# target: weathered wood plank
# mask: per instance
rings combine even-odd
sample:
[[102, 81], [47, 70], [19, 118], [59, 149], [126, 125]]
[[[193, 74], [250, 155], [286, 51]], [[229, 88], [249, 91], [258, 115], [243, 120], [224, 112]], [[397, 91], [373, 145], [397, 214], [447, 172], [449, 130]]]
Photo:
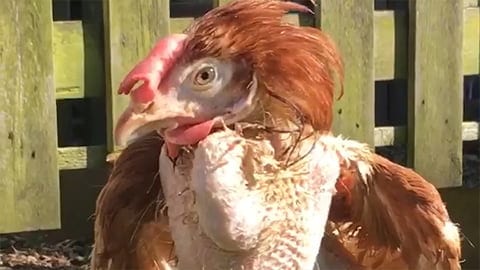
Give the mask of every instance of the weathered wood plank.
[[[408, 19], [406, 11], [375, 11], [375, 80], [390, 80], [396, 78], [407, 78], [407, 60]], [[463, 74], [468, 75], [479, 74], [480, 43], [480, 8], [469, 8], [464, 10], [463, 60]]]
[[375, 147], [386, 146], [397, 145], [401, 145], [406, 143], [406, 128], [403, 126], [389, 126], [387, 127], [376, 127], [374, 133], [374, 145]]
[[81, 21], [58, 21], [53, 24], [53, 29], [55, 89], [56, 99], [70, 99], [96, 97], [104, 96], [105, 93], [103, 67], [103, 38], [98, 26], [93, 32], [91, 27], [85, 27], [86, 24]]
[[108, 151], [112, 151], [117, 148], [113, 140], [113, 129], [119, 116], [128, 104], [128, 97], [124, 96], [120, 96], [116, 94], [117, 88], [122, 79], [135, 64], [145, 57], [158, 39], [169, 33], [169, 1], [159, 0], [124, 0], [120, 1], [112, 0], [104, 0], [104, 14], [106, 49], [106, 59], [107, 107], [107, 145]]
[[463, 0], [464, 4], [464, 7], [468, 8], [469, 7], [478, 7], [480, 2], [477, 0]]
[[480, 8], [468, 8], [464, 10], [464, 28], [463, 41], [463, 73], [466, 75], [480, 74]]
[[[85, 87], [85, 97], [96, 97], [91, 99], [86, 103], [89, 107], [88, 126], [90, 130], [88, 134], [89, 138], [87, 140], [94, 144], [105, 144], [105, 139], [106, 135], [105, 130], [106, 125], [105, 109], [106, 84], [105, 81], [105, 64], [104, 33], [103, 28], [104, 24], [103, 15], [103, 0], [81, 0], [82, 8], [82, 19], [83, 33], [85, 45], [84, 59], [85, 73], [84, 83]], [[90, 117], [95, 114], [97, 117]]]
[[410, 30], [409, 36], [408, 121], [408, 164], [432, 182], [437, 188], [458, 186], [462, 184], [462, 92], [463, 86], [462, 61], [462, 41], [463, 7], [462, 2], [447, 0], [410, 0], [409, 4], [410, 18], [409, 22]]
[[104, 34], [103, 27], [104, 23], [103, 18], [103, 0], [82, 0], [82, 15], [83, 37], [85, 44], [84, 58], [85, 74], [84, 82], [85, 88], [85, 97], [105, 97], [105, 75]]
[[294, 25], [300, 25], [300, 21], [299, 14], [291, 13], [290, 14], [286, 14], [283, 18], [283, 21]]
[[58, 157], [58, 166], [59, 170], [84, 169], [102, 168], [105, 167], [107, 154], [105, 146], [101, 145], [97, 146], [68, 147], [59, 148], [57, 151]]
[[[375, 127], [375, 146], [385, 146], [407, 144], [407, 131], [405, 126], [388, 126], [386, 127]], [[479, 140], [480, 138], [479, 129], [480, 131], [480, 122], [471, 121], [467, 122], [462, 122], [462, 141], [470, 141]]]
[[215, 7], [226, 4], [227, 3], [231, 1], [232, 0], [213, 0], [213, 3], [214, 7]]
[[469, 122], [463, 122], [462, 125], [462, 140], [465, 141], [471, 141], [480, 140], [480, 133], [479, 135], [480, 129], [480, 122], [471, 121]]
[[390, 80], [394, 78], [406, 78], [407, 68], [407, 38], [408, 20], [405, 11], [376, 11], [375, 14], [374, 54], [375, 60], [375, 80]]
[[0, 150], [0, 196], [1, 200], [0, 215], [0, 233], [60, 228], [59, 184], [56, 154], [57, 141], [56, 132], [56, 117], [53, 67], [52, 24], [51, 1], [41, 0], [22, 1], [14, 0], [2, 0], [0, 4], [0, 70]]
[[192, 17], [187, 17], [185, 18], [171, 18], [170, 21], [170, 32], [173, 33], [182, 33], [194, 20], [194, 18]]
[[84, 52], [83, 29], [80, 21], [68, 21], [64, 22], [55, 22], [53, 27], [54, 61], [54, 74], [56, 93], [56, 99], [75, 98], [83, 98], [85, 89], [84, 84], [84, 73], [85, 69], [84, 64]]
[[334, 128], [335, 132], [344, 134], [352, 138], [371, 144], [374, 142], [374, 31], [374, 0], [368, 0], [361, 1], [355, 0], [346, 0], [342, 1], [334, 0], [323, 0], [318, 7], [320, 10], [319, 17], [320, 21], [318, 25], [335, 40], [343, 57], [345, 65], [345, 94], [341, 100], [335, 104], [335, 115]]

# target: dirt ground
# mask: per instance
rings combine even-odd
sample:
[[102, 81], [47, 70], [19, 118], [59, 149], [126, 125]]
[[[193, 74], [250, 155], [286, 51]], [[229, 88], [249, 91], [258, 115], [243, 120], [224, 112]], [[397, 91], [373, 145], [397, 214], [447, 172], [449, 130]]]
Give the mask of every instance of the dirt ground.
[[53, 270], [84, 270], [88, 269], [89, 257], [91, 250], [91, 241], [66, 240], [56, 243], [45, 243], [42, 237], [23, 237], [16, 235], [9, 235], [7, 236], [0, 236], [0, 270]]
[[[0, 235], [0, 270], [58, 270], [62, 269], [69, 270], [84, 270], [88, 269], [92, 242], [89, 240], [71, 240], [69, 239], [54, 243], [46, 243], [44, 236], [40, 234], [26, 237], [16, 234], [11, 235]], [[464, 155], [464, 187], [476, 189], [480, 188], [480, 159], [478, 153]], [[405, 164], [405, 152], [399, 148], [390, 147], [376, 150], [381, 154], [401, 164]]]

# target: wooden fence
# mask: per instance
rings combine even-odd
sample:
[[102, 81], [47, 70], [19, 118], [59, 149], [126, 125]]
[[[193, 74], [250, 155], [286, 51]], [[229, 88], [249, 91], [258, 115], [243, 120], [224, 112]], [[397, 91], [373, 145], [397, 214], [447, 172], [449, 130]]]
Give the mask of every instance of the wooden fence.
[[[113, 126], [128, 99], [115, 95], [116, 89], [121, 79], [135, 63], [145, 56], [157, 39], [169, 33], [180, 32], [194, 19], [189, 17], [171, 17], [167, 0], [2, 0], [0, 4], [0, 125], [0, 218], [0, 233], [9, 232], [60, 228], [59, 182], [58, 170], [68, 170], [104, 167], [106, 154], [114, 149], [112, 138]], [[322, 0], [316, 8], [316, 16], [289, 14], [285, 19], [293, 23], [320, 27], [334, 37], [343, 53], [346, 67], [345, 95], [336, 106], [335, 131], [377, 146], [406, 145], [409, 164], [439, 187], [453, 187], [462, 185], [462, 141], [479, 140], [479, 119], [463, 121], [463, 77], [469, 75], [480, 76], [480, 11], [478, 0], [395, 0], [391, 1], [357, 0]], [[390, 87], [389, 91], [406, 90], [408, 98], [400, 106], [406, 109], [408, 121], [402, 125], [379, 126], [375, 124], [375, 85], [385, 81], [404, 82], [402, 87]], [[220, 2], [196, 1], [202, 5], [216, 5]]]

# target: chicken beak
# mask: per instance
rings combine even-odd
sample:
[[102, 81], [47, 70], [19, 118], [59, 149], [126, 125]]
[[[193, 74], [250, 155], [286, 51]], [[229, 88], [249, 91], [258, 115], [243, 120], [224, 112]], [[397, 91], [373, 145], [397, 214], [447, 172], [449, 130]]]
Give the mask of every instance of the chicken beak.
[[152, 101], [144, 103], [140, 103], [136, 102], [132, 99], [129, 105], [119, 118], [116, 125], [114, 133], [116, 143], [120, 146], [125, 146], [136, 139], [153, 131], [158, 131], [176, 128], [178, 125], [177, 119], [184, 117], [191, 117], [185, 109], [185, 104], [177, 100], [175, 90], [171, 90], [170, 93], [161, 93], [161, 91], [156, 92]]
[[[144, 135], [152, 131], [168, 126], [167, 123], [161, 120], [162, 116], [157, 111], [157, 117], [154, 113], [146, 111], [138, 111], [135, 105], [131, 104], [121, 115], [118, 120], [114, 133], [114, 137], [117, 145], [123, 147], [127, 145], [131, 142]], [[157, 121], [153, 120], [156, 118], [160, 120]]]
[[[131, 141], [154, 130], [170, 127], [175, 124], [169, 118], [178, 116], [182, 116], [182, 111], [179, 107], [175, 94], [164, 86], [162, 86], [165, 76], [175, 63], [178, 58], [183, 52], [186, 35], [180, 34], [176, 34], [160, 39], [155, 45], [146, 58], [139, 63], [128, 73], [119, 86], [118, 94], [130, 95], [130, 104], [121, 115], [118, 120], [114, 133], [116, 144], [120, 146], [125, 146]], [[141, 82], [140, 86], [135, 86]]]

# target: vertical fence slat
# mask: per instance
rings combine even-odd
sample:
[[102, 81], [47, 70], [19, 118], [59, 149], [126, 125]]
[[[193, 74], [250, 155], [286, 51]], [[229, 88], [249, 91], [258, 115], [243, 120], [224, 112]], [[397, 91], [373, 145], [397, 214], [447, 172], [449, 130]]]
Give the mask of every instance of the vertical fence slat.
[[107, 127], [107, 142], [108, 150], [112, 151], [116, 149], [113, 139], [113, 129], [119, 116], [129, 102], [127, 96], [120, 96], [116, 94], [117, 89], [120, 82], [130, 69], [144, 57], [145, 57], [158, 39], [169, 33], [169, 1], [165, 0], [104, 0], [104, 21], [105, 41], [106, 69]]
[[462, 43], [463, 9], [461, 1], [443, 0], [409, 0], [409, 27], [408, 116], [408, 164], [428, 179], [437, 187], [445, 187], [460, 186], [462, 182], [462, 128], [463, 106], [462, 95], [463, 91], [462, 56]]
[[[104, 64], [104, 40], [102, 2], [104, 0], [82, 0], [82, 21], [85, 56], [84, 62], [85, 68], [85, 97], [93, 97], [104, 96], [105, 83]], [[96, 94], [100, 92], [103, 94]]]
[[[105, 129], [106, 123], [104, 107], [100, 106], [105, 103], [105, 73], [104, 52], [103, 9], [102, 0], [82, 0], [82, 19], [85, 60], [84, 58], [85, 74], [84, 82], [85, 88], [85, 96], [90, 98], [87, 103], [88, 111], [88, 128], [90, 129], [88, 141], [92, 144], [105, 144]], [[88, 158], [89, 162], [97, 157]]]
[[318, 6], [321, 12], [317, 12], [318, 23], [324, 31], [330, 35], [335, 41], [339, 48], [343, 57], [345, 66], [345, 93], [341, 100], [336, 103], [335, 108], [335, 114], [334, 129], [335, 133], [340, 133], [344, 135], [373, 145], [374, 141], [374, 45], [374, 0], [344, 0], [340, 1], [336, 0], [322, 0]]
[[32, 0], [28, 1], [2, 0], [0, 4], [0, 71], [0, 205], [0, 233], [60, 228], [59, 182], [57, 164], [57, 149], [55, 91], [53, 83], [52, 4], [50, 0]]

